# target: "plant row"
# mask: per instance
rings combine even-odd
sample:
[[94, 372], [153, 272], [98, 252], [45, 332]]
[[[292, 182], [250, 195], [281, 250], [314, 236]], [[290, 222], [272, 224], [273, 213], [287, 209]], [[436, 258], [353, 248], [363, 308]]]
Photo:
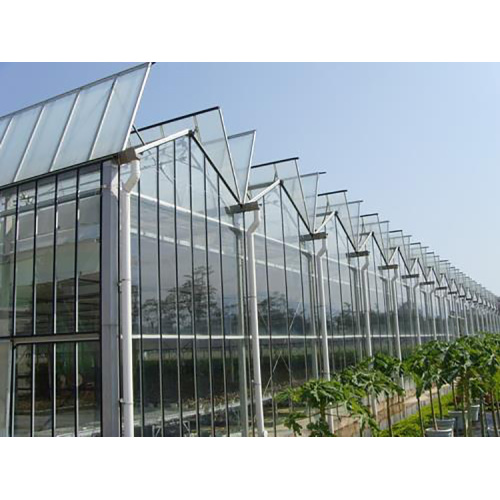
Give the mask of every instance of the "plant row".
[[[334, 436], [333, 417], [340, 419], [340, 414], [353, 418], [359, 423], [360, 435], [365, 435], [367, 430], [372, 437], [380, 435], [377, 407], [381, 401], [385, 401], [389, 436], [393, 436], [392, 426], [391, 403], [395, 398], [405, 397], [404, 378], [408, 377], [414, 382], [421, 436], [452, 436], [454, 428], [462, 431], [464, 436], [472, 436], [474, 422], [479, 420], [481, 424], [481, 435], [494, 435], [498, 437], [500, 419], [498, 402], [500, 395], [500, 334], [483, 333], [475, 336], [461, 337], [450, 342], [432, 341], [418, 347], [403, 361], [383, 353], [378, 354], [331, 376], [330, 380], [322, 379], [313, 379], [297, 387], [287, 389], [278, 395], [279, 402], [288, 402], [290, 408], [283, 423], [297, 436], [305, 434], [312, 437]], [[422, 408], [422, 397], [426, 392], [429, 397], [431, 412], [431, 428], [425, 429]], [[454, 409], [445, 414], [442, 402], [442, 395], [444, 386], [451, 389]], [[492, 424], [490, 429], [486, 423], [488, 413]], [[438, 404], [437, 409], [433, 406], [436, 397]]]

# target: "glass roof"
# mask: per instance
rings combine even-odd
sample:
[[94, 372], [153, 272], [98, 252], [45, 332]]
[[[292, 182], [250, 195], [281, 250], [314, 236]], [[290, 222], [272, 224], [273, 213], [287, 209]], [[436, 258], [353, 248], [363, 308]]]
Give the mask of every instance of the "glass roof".
[[237, 199], [242, 199], [239, 192], [238, 184], [232, 157], [221, 111], [219, 107], [208, 109], [145, 127], [130, 135], [130, 146], [137, 146], [164, 138], [186, 129], [193, 130], [196, 137], [228, 186], [233, 192]]
[[252, 198], [276, 180], [281, 180], [283, 186], [305, 222], [308, 224], [308, 217], [301, 180], [299, 173], [297, 162], [298, 158], [294, 158], [285, 160], [253, 166], [251, 171], [248, 190], [252, 192]]
[[404, 263], [409, 273], [411, 269], [411, 263], [409, 247], [410, 245], [410, 236], [404, 235], [403, 230], [390, 230], [389, 235], [390, 246], [392, 250], [398, 247], [403, 258]]
[[121, 151], [126, 147], [131, 129], [146, 80], [152, 63], [145, 63], [5, 116], [0, 117], [0, 186], [106, 156]]
[[320, 227], [331, 213], [337, 212], [337, 218], [340, 222], [354, 249], [357, 249], [359, 241], [359, 214], [361, 201], [347, 202], [347, 192], [343, 190], [329, 193], [323, 193], [319, 195], [316, 210], [316, 228]]
[[421, 243], [417, 242], [415, 242], [410, 244], [410, 254], [411, 258], [419, 261], [421, 266], [423, 267], [422, 248]]
[[344, 211], [347, 210], [347, 203], [346, 190], [330, 193], [323, 193], [318, 195], [316, 206], [316, 213], [315, 230], [316, 230], [325, 223], [326, 219], [332, 215], [335, 211], [340, 211], [344, 207]]
[[394, 254], [395, 248], [391, 241], [389, 227], [389, 221], [380, 221], [378, 214], [361, 215], [361, 220], [362, 228], [360, 236], [360, 243], [371, 231], [373, 234], [385, 260], [388, 265]]
[[308, 216], [309, 224], [311, 231], [315, 230], [316, 211], [317, 207], [318, 191], [319, 173], [313, 173], [300, 176], [303, 190], [304, 194], [304, 198]]
[[429, 267], [432, 271], [435, 277], [438, 286], [441, 286], [442, 277], [441, 272], [440, 260], [438, 255], [437, 255], [433, 252], [428, 252], [427, 255], [427, 262]]
[[248, 183], [254, 148], [256, 133], [255, 131], [249, 131], [229, 136], [228, 137], [228, 142], [234, 167], [241, 202], [244, 203], [246, 200]]

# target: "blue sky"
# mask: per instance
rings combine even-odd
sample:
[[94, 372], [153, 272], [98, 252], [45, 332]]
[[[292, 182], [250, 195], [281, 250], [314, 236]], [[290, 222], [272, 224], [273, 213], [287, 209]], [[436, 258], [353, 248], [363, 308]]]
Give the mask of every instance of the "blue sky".
[[[393, 229], [402, 229], [500, 296], [499, 233], [500, 141], [500, 64], [461, 63], [361, 64], [261, 64], [159, 63], [154, 66], [137, 119], [140, 126], [216, 105], [221, 105], [229, 134], [251, 129], [257, 129], [255, 161], [261, 162], [299, 155], [302, 172], [327, 171], [322, 178], [322, 190], [348, 189], [350, 199], [364, 199], [363, 213], [378, 212], [382, 220], [389, 219]], [[130, 66], [126, 63], [1, 63], [0, 68], [0, 116]]]

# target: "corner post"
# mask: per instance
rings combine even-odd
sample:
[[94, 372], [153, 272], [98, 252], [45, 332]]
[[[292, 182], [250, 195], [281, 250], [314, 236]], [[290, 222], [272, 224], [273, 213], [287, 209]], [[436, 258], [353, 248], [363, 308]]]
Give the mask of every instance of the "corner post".
[[118, 201], [118, 170], [117, 165], [111, 162], [105, 162], [102, 167], [101, 248], [101, 334], [102, 406], [102, 436], [116, 437], [120, 435], [120, 408], [119, 404], [120, 396], [119, 354], [118, 285], [118, 230], [119, 226]]

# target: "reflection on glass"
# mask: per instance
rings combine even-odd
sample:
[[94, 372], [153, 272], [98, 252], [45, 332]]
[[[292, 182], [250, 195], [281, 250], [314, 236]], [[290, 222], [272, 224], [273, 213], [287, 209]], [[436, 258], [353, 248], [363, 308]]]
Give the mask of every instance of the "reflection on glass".
[[11, 346], [9, 341], [1, 341], [0, 344], [0, 438], [9, 435], [8, 426], [9, 403], [11, 368]]
[[56, 413], [55, 418], [56, 426], [55, 430], [57, 435], [62, 436], [75, 436], [76, 400], [75, 367], [75, 343], [61, 343], [56, 345], [56, 368], [55, 401]]
[[19, 190], [18, 211], [19, 209], [16, 257], [16, 335], [31, 335], [33, 330], [33, 271], [34, 227], [35, 187], [33, 183]]
[[79, 206], [78, 241], [77, 269], [78, 289], [78, 332], [95, 332], [99, 331], [100, 311], [100, 238], [100, 196], [96, 195], [80, 199]]
[[0, 337], [9, 336], [12, 330], [12, 312], [13, 290], [15, 236], [16, 218], [15, 214], [17, 194], [16, 189], [9, 189], [0, 192], [0, 289], [3, 291], [0, 294]]
[[15, 436], [31, 436], [32, 393], [32, 367], [33, 363], [32, 354], [32, 346], [28, 345], [21, 345], [15, 349], [15, 387], [13, 432]]
[[36, 319], [35, 332], [38, 336], [53, 333], [53, 278], [54, 256], [54, 221], [55, 209], [54, 204], [55, 184], [54, 179], [49, 179], [44, 181], [40, 181], [38, 185], [37, 214], [36, 252], [35, 275], [35, 291]]
[[81, 342], [77, 344], [78, 360], [78, 436], [82, 436], [86, 437], [97, 436], [101, 435], [101, 404], [100, 375], [101, 371], [100, 364], [100, 355], [99, 344], [96, 342]]
[[34, 423], [34, 436], [52, 436], [53, 402], [53, 373], [54, 369], [53, 344], [42, 344], [34, 346], [35, 353], [34, 396], [35, 394]]
[[71, 172], [60, 176], [58, 185], [57, 226], [56, 249], [56, 333], [70, 333], [75, 331], [75, 265], [76, 203], [75, 199], [76, 187], [76, 173]]

